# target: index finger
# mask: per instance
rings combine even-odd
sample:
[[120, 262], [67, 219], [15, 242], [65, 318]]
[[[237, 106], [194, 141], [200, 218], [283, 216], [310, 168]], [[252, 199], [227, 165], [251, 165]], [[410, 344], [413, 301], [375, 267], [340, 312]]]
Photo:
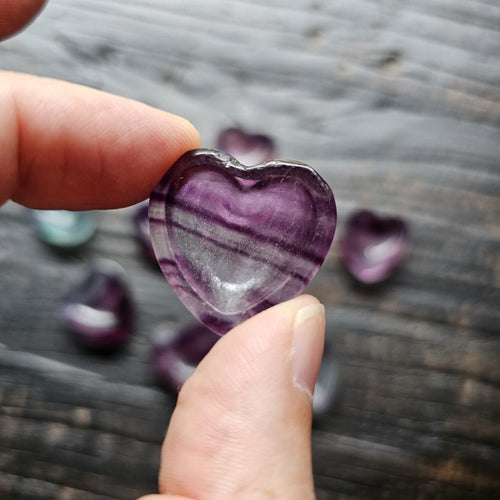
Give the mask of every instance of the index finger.
[[134, 204], [146, 198], [172, 163], [186, 151], [199, 147], [199, 134], [191, 124], [182, 118], [150, 107], [140, 103], [81, 86], [39, 77], [0, 72], [0, 204], [11, 198], [15, 201], [33, 208], [82, 210], [116, 208]]

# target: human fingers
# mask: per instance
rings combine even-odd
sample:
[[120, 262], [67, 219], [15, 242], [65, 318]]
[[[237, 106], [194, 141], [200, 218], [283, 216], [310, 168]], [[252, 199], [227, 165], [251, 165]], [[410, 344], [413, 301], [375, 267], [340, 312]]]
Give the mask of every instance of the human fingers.
[[47, 1], [45, 0], [0, 0], [0, 40], [7, 38], [11, 36], [21, 29], [37, 15]]
[[0, 204], [10, 198], [32, 208], [81, 210], [115, 208], [133, 204], [146, 198], [171, 164], [186, 151], [199, 146], [199, 134], [189, 122], [179, 117], [121, 97], [114, 96], [92, 89], [55, 80], [20, 74], [0, 72]]
[[157, 500], [164, 499], [171, 495], [200, 499], [281, 498], [306, 500], [314, 497], [311, 457], [311, 408], [312, 394], [322, 357], [325, 320], [323, 307], [314, 297], [302, 296], [260, 313], [226, 334], [213, 348], [181, 390], [169, 427], [163, 448], [160, 476], [160, 492], [167, 497], [157, 496]]

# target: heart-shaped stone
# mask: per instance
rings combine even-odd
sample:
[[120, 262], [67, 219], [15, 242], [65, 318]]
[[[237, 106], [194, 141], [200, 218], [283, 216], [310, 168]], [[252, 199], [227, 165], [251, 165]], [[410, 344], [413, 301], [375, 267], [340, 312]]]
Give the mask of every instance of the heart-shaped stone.
[[74, 333], [77, 339], [88, 347], [96, 350], [109, 351], [119, 348], [128, 340], [132, 332], [134, 322], [135, 310], [134, 302], [125, 270], [117, 262], [101, 259], [93, 265], [83, 280], [69, 291], [63, 298], [59, 307], [58, 314], [61, 320], [68, 330]]
[[346, 267], [355, 278], [362, 283], [373, 284], [386, 280], [400, 263], [407, 253], [408, 249], [408, 232], [407, 227], [403, 220], [395, 217], [380, 217], [376, 214], [368, 210], [359, 210], [352, 214], [348, 220], [340, 244], [340, 255]]
[[242, 129], [233, 127], [223, 130], [219, 135], [217, 141], [217, 149], [221, 150], [229, 154], [235, 158], [241, 163], [245, 165], [254, 165], [269, 161], [275, 157], [275, 148], [274, 141], [266, 135], [262, 134], [251, 134]]
[[197, 322], [181, 329], [169, 324], [158, 325], [154, 332], [152, 342], [152, 364], [159, 382], [172, 392], [177, 393], [188, 378], [194, 371], [197, 366], [214, 345], [220, 337], [204, 326]]
[[326, 256], [332, 241], [336, 225], [336, 208], [333, 195], [328, 185], [312, 168], [304, 164], [285, 161], [273, 161], [252, 167], [245, 167], [230, 155], [219, 151], [199, 149], [191, 151], [182, 156], [166, 174], [151, 195], [149, 211], [151, 237], [155, 254], [166, 279], [189, 310], [203, 323], [215, 332], [221, 334], [253, 315], [273, 305], [298, 295], [313, 278]]
[[97, 229], [98, 223], [96, 212], [88, 211], [77, 212], [61, 210], [33, 210], [32, 214], [39, 237], [46, 243], [54, 247], [65, 250], [70, 250], [78, 248], [88, 242], [93, 236]]

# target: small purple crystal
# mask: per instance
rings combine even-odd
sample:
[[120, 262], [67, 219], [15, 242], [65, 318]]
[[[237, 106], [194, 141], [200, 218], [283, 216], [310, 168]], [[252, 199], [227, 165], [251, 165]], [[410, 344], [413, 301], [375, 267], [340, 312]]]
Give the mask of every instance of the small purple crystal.
[[217, 149], [224, 151], [235, 158], [241, 163], [245, 165], [256, 165], [263, 162], [274, 159], [275, 151], [274, 141], [268, 136], [261, 134], [250, 134], [239, 128], [229, 128], [221, 132], [217, 141]]
[[330, 342], [326, 341], [324, 349], [322, 361], [314, 392], [313, 401], [313, 413], [315, 417], [320, 417], [326, 413], [332, 408], [335, 403], [337, 398], [339, 374], [339, 368], [337, 360]]
[[209, 351], [220, 337], [215, 334], [203, 325], [196, 323], [186, 328], [179, 330], [169, 325], [160, 325], [153, 334], [152, 353], [154, 370], [160, 382], [173, 392], [178, 392], [186, 380], [193, 372], [198, 364]]
[[143, 202], [137, 206], [133, 216], [133, 220], [137, 239], [143, 253], [146, 257], [156, 263], [156, 259], [151, 241], [148, 213], [148, 202]]
[[408, 251], [408, 232], [406, 224], [400, 219], [392, 217], [383, 218], [367, 210], [361, 210], [352, 214], [348, 220], [343, 237], [340, 243], [340, 255], [346, 267], [357, 280], [367, 284], [377, 283], [385, 280], [391, 275]]
[[64, 324], [70, 331], [74, 332], [82, 343], [91, 348], [102, 350], [109, 350], [120, 347], [129, 337], [133, 328], [134, 316], [134, 306], [125, 271], [120, 265], [112, 261], [101, 260], [90, 270], [82, 282], [69, 291], [62, 301], [59, 314]]
[[158, 262], [168, 282], [189, 310], [203, 323], [216, 333], [223, 334], [242, 321], [271, 306], [298, 295], [314, 277], [329, 250], [336, 226], [336, 208], [333, 194], [324, 180], [310, 167], [304, 164], [281, 161], [273, 161], [254, 167], [246, 167], [225, 153], [213, 150], [193, 150], [182, 156], [166, 174], [151, 195], [149, 211], [152, 242]]

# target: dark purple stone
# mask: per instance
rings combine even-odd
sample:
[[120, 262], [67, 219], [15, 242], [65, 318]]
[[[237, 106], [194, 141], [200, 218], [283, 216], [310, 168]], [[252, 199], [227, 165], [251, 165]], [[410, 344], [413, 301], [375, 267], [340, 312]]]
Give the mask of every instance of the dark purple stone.
[[241, 164], [248, 165], [256, 165], [263, 162], [271, 160], [275, 157], [275, 147], [274, 142], [270, 137], [260, 134], [250, 134], [239, 128], [229, 128], [221, 132], [217, 141], [217, 149], [224, 151], [238, 160]]
[[348, 220], [340, 244], [341, 257], [346, 267], [355, 278], [364, 283], [371, 284], [383, 281], [391, 275], [408, 251], [408, 232], [406, 224], [400, 219], [393, 217], [383, 218], [368, 210], [361, 210], [352, 214]]
[[326, 340], [324, 349], [322, 361], [315, 388], [313, 399], [313, 413], [315, 417], [319, 417], [327, 413], [334, 405], [336, 401], [338, 391], [339, 369], [338, 363], [331, 344]]
[[102, 260], [98, 262], [88, 273], [82, 282], [69, 291], [62, 301], [59, 311], [60, 316], [65, 326], [76, 335], [83, 344], [94, 349], [109, 350], [119, 347], [128, 339], [132, 331], [134, 320], [134, 305], [124, 269], [115, 262]]
[[136, 236], [144, 256], [156, 263], [156, 259], [151, 241], [148, 212], [148, 202], [143, 202], [137, 206], [133, 215], [133, 219]]
[[304, 164], [281, 161], [273, 161], [254, 167], [245, 167], [232, 157], [223, 152], [212, 150], [194, 150], [183, 155], [167, 173], [151, 195], [149, 212], [152, 242], [158, 262], [168, 282], [189, 310], [203, 323], [216, 333], [223, 334], [242, 321], [271, 306], [298, 295], [314, 277], [329, 250], [336, 226], [336, 208], [333, 194], [324, 180], [310, 167]]
[[186, 380], [193, 372], [198, 364], [209, 351], [220, 337], [215, 334], [203, 325], [196, 323], [186, 328], [179, 330], [169, 325], [160, 325], [156, 330], [153, 337], [152, 352], [152, 358], [154, 370], [160, 382], [170, 390], [174, 392], [178, 392]]

